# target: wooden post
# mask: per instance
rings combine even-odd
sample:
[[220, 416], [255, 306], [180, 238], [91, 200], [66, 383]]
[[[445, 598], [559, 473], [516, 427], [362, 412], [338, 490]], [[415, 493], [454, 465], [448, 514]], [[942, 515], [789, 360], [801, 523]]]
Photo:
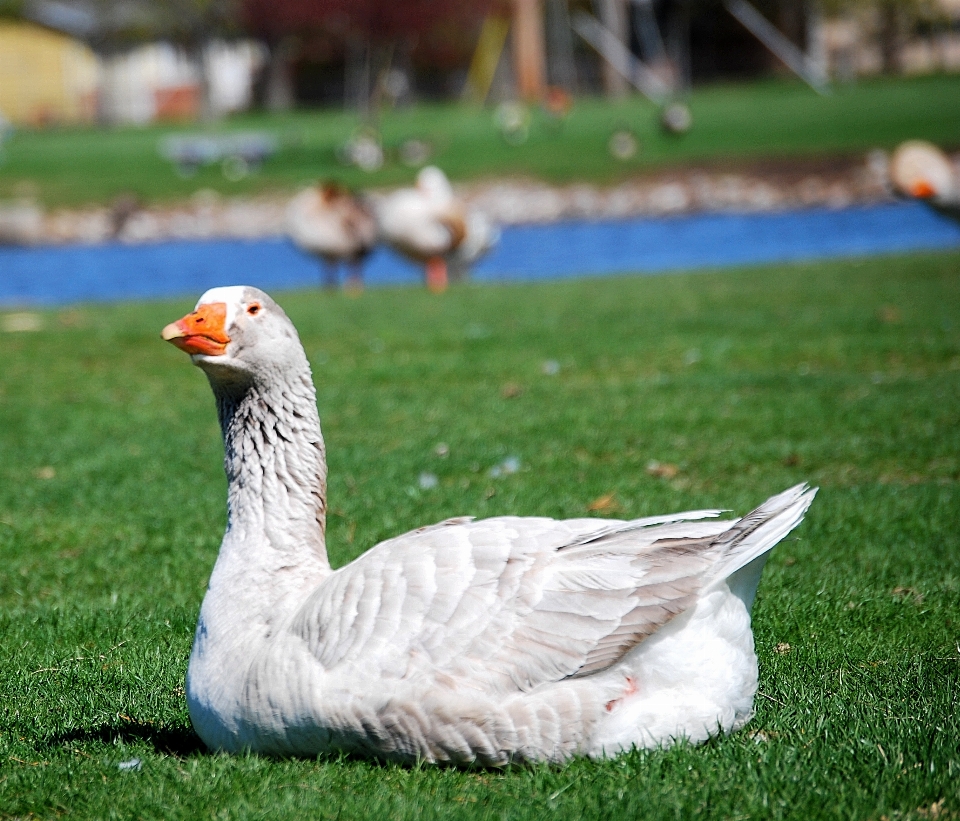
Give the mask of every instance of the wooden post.
[[[600, 0], [599, 5], [600, 21], [624, 47], [629, 48], [627, 10], [625, 0]], [[615, 98], [626, 96], [628, 89], [627, 80], [608, 63], [605, 59], [602, 64], [602, 77], [604, 89], [607, 96]]]
[[529, 101], [537, 101], [543, 97], [545, 82], [545, 63], [543, 13], [541, 0], [513, 0], [513, 23], [512, 40], [514, 63], [519, 93], [522, 98]]

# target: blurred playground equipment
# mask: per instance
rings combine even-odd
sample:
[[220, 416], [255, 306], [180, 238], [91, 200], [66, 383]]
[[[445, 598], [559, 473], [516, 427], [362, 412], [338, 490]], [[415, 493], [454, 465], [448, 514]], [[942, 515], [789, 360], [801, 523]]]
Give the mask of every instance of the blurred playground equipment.
[[238, 180], [255, 170], [278, 150], [278, 140], [268, 133], [249, 132], [214, 136], [199, 134], [180, 134], [167, 136], [160, 141], [158, 148], [160, 154], [173, 163], [181, 176], [192, 176], [203, 166], [220, 163], [225, 177], [231, 180]]
[[338, 267], [343, 263], [347, 268], [346, 289], [357, 292], [363, 287], [362, 266], [363, 262], [375, 246], [378, 234], [376, 221], [371, 207], [367, 199], [355, 195], [344, 187], [329, 182], [304, 189], [291, 200], [287, 209], [288, 231], [293, 242], [303, 251], [321, 260], [323, 266], [322, 281], [326, 289], [336, 288], [338, 284]]

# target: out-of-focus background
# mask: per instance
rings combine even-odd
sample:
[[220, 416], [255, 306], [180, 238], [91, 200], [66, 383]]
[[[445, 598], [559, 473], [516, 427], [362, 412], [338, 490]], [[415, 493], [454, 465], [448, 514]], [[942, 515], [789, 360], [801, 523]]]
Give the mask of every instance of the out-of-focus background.
[[835, 207], [889, 199], [888, 154], [904, 139], [922, 137], [950, 150], [960, 146], [960, 68], [960, 2], [956, 0], [833, 0], [817, 3], [760, 0], [514, 0], [351, 2], [342, 0], [3, 0], [0, 4], [0, 242], [30, 244], [269, 236], [284, 234], [286, 201], [298, 188], [324, 178], [375, 191], [410, 183], [420, 166], [438, 164], [453, 181], [459, 195], [500, 224], [725, 210], [754, 211], [821, 205]]
[[[787, 818], [960, 819], [960, 634], [960, 174], [960, 0], [166, 0], [0, 0], [0, 787], [2, 818], [531, 819]], [[294, 321], [313, 369], [330, 461], [328, 540], [335, 567], [388, 537], [454, 516], [636, 517], [719, 506], [744, 513], [775, 492], [804, 480], [822, 489], [803, 526], [770, 555], [753, 613], [761, 680], [750, 727], [702, 746], [627, 753], [615, 760], [494, 771], [391, 767], [344, 758], [280, 761], [206, 754], [191, 727], [182, 687], [198, 610], [224, 529], [224, 487], [218, 425], [205, 380], [158, 334], [214, 285], [265, 287]]]

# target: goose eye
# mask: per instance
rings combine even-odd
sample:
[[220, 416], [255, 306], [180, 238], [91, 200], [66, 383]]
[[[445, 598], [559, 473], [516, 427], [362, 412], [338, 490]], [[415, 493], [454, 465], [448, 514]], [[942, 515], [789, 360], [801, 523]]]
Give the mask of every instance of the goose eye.
[[254, 304], [249, 305], [246, 312], [250, 315], [255, 315], [259, 313], [262, 307], [257, 303], [252, 303]]

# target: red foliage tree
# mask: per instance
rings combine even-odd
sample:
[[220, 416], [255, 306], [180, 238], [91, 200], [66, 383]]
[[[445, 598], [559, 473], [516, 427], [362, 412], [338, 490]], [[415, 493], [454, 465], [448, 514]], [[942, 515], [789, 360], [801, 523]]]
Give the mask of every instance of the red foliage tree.
[[250, 30], [272, 42], [289, 35], [322, 34], [361, 38], [373, 44], [380, 44], [417, 39], [439, 29], [473, 29], [488, 11], [492, 0], [244, 0], [243, 17]]
[[396, 47], [406, 53], [413, 64], [446, 71], [466, 64], [475, 45], [479, 25], [495, 0], [243, 0], [242, 15], [246, 28], [266, 41], [271, 47], [271, 80], [289, 84], [289, 64], [297, 55], [322, 54], [350, 59], [347, 54], [357, 55], [358, 46], [366, 53], [392, 53]]

